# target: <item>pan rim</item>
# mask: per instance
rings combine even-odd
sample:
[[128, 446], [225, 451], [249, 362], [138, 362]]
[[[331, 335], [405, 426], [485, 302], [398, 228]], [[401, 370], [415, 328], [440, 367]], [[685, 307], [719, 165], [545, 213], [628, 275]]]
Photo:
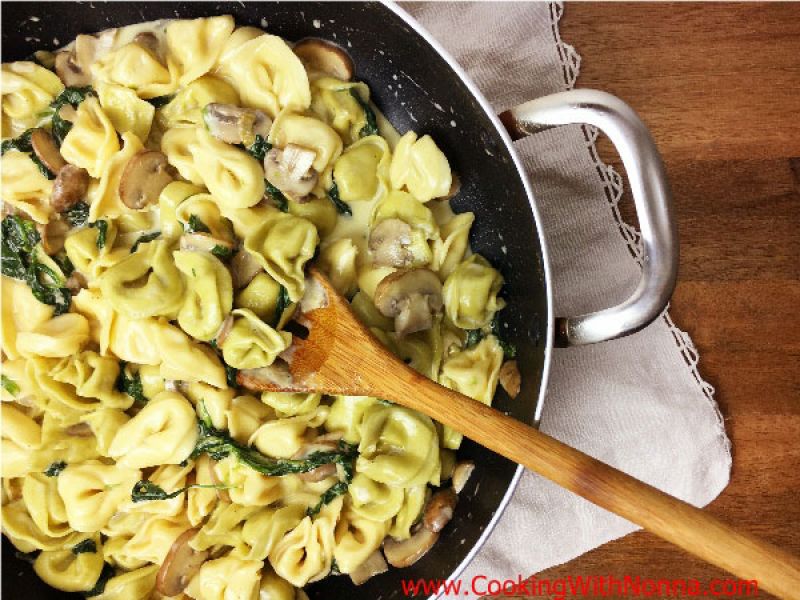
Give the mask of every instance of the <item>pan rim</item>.
[[[479, 104], [496, 129], [510, 155], [525, 190], [536, 227], [540, 246], [545, 285], [547, 324], [542, 375], [532, 425], [538, 428], [548, 384], [554, 336], [554, 322], [552, 282], [548, 249], [542, 221], [527, 174], [524, 169], [509, 134], [486, 98], [462, 67], [442, 45], [415, 19], [393, 0], [380, 0], [381, 3], [393, 12], [429, 43], [461, 80]], [[457, 579], [471, 562], [489, 538], [511, 500], [517, 487], [525, 468], [519, 464], [510, 483], [493, 516], [476, 542], [466, 556], [447, 578], [450, 581]], [[444, 595], [443, 591], [429, 596], [429, 600], [434, 600]]]

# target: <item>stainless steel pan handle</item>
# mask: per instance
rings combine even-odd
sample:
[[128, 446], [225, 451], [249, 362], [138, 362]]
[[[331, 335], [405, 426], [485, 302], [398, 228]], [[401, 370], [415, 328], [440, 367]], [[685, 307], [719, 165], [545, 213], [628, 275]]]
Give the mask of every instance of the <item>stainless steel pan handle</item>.
[[676, 227], [671, 214], [671, 195], [663, 164], [649, 131], [634, 111], [620, 99], [602, 91], [579, 89], [554, 94], [524, 103], [501, 114], [500, 118], [514, 140], [560, 125], [575, 124], [590, 124], [602, 130], [615, 145], [626, 170], [638, 217], [644, 252], [642, 275], [638, 287], [628, 299], [616, 306], [596, 312], [573, 317], [559, 317], [556, 321], [556, 346], [583, 345], [615, 339], [638, 331], [653, 321], [666, 307], [676, 282], [678, 262], [678, 243]]

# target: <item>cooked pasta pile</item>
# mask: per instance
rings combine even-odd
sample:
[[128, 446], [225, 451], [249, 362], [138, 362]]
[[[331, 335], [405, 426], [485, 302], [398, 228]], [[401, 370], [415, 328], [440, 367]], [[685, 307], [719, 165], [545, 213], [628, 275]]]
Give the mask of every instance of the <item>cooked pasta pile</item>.
[[304, 585], [332, 574], [348, 574], [357, 584], [388, 567], [410, 565], [433, 544], [450, 517], [472, 465], [455, 461], [461, 435], [415, 412], [377, 398], [248, 392], [248, 377], [280, 376], [281, 355], [293, 340], [286, 327], [305, 291], [305, 268], [312, 260], [351, 302], [354, 311], [390, 349], [423, 374], [484, 403], [491, 403], [502, 368], [511, 395], [520, 387], [511, 347], [497, 336], [496, 313], [503, 308], [501, 275], [467, 245], [473, 214], [452, 214], [448, 203], [459, 187], [446, 158], [429, 135], [397, 134], [370, 102], [370, 88], [354, 79], [351, 61], [340, 49], [317, 39], [290, 45], [280, 38], [222, 17], [154, 22], [79, 37], [65, 49], [2, 65], [2, 442], [3, 532], [20, 552], [29, 553], [37, 575], [54, 588], [100, 598], [292, 599]]

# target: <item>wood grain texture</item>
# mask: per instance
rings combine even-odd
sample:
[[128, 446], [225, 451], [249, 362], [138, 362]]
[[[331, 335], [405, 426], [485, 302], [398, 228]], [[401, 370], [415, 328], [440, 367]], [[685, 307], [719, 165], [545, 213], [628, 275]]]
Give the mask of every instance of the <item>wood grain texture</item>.
[[240, 371], [237, 376], [239, 384], [257, 391], [318, 393], [333, 395], [369, 396], [387, 399], [427, 415], [491, 450], [516, 462], [592, 502], [639, 525], [691, 553], [730, 572], [745, 581], [758, 581], [760, 587], [792, 600], [800, 600], [800, 560], [781, 549], [720, 521], [710, 514], [694, 507], [593, 458], [496, 409], [435, 383], [416, 371], [390, 352], [354, 315], [349, 305], [316, 268], [310, 268], [305, 293], [318, 301], [312, 306], [301, 305], [295, 319], [309, 330], [306, 338], [295, 337], [289, 352], [284, 353], [288, 375], [279, 383], [261, 375], [275, 372], [272, 368]]
[[[618, 95], [632, 105], [649, 125], [663, 155], [672, 184], [681, 241], [681, 269], [671, 311], [675, 322], [690, 333], [700, 352], [700, 372], [714, 387], [734, 449], [731, 484], [707, 510], [800, 556], [800, 318], [800, 59], [800, 3], [694, 4], [567, 3], [561, 25], [562, 38], [583, 56], [578, 86], [598, 88]], [[566, 564], [537, 575], [544, 579], [586, 574], [668, 579], [695, 577], [704, 582], [726, 577], [721, 570], [708, 566], [647, 533], [637, 533], [597, 549]], [[609, 145], [601, 144], [602, 158], [622, 169]]]

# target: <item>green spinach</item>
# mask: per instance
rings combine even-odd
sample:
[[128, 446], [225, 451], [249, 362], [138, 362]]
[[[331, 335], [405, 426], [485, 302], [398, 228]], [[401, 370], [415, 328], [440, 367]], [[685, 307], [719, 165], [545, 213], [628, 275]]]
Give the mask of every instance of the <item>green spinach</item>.
[[274, 319], [274, 327], [278, 327], [284, 312], [291, 304], [291, 300], [287, 288], [280, 284], [276, 305]]
[[215, 256], [219, 259], [223, 261], [227, 261], [232, 257], [233, 253], [233, 249], [228, 247], [216, 244], [211, 250], [211, 254]]
[[131, 254], [136, 252], [140, 244], [147, 243], [156, 239], [162, 234], [159, 230], [154, 232], [148, 233], [140, 236], [136, 241], [131, 248]]
[[47, 477], [56, 477], [67, 467], [67, 463], [63, 461], [59, 461], [50, 464], [44, 472]]
[[377, 119], [375, 113], [370, 106], [368, 102], [363, 100], [355, 88], [350, 88], [350, 93], [365, 113], [365, 124], [359, 132], [360, 137], [364, 137], [378, 134]]
[[88, 538], [78, 543], [72, 547], [72, 553], [76, 555], [83, 553], [97, 553], [97, 547], [95, 541], [90, 538]]
[[317, 504], [307, 509], [306, 514], [308, 516], [313, 516], [319, 513], [322, 507], [334, 500], [337, 497], [344, 494], [348, 491], [349, 483], [345, 481], [340, 481], [327, 489], [321, 496]]
[[13, 396], [16, 396], [19, 392], [19, 386], [15, 381], [8, 377], [4, 373], [0, 378], [2, 381], [2, 386], [7, 392]]
[[288, 201], [283, 193], [276, 187], [267, 180], [265, 180], [265, 189], [266, 193], [270, 198], [275, 206], [282, 212], [288, 212]]
[[68, 222], [74, 227], [78, 227], [86, 225], [89, 217], [89, 206], [84, 202], [80, 201], [67, 210], [63, 213]]
[[104, 592], [107, 582], [116, 575], [114, 568], [107, 563], [104, 563], [101, 573], [92, 589], [83, 593], [84, 596], [88, 598], [100, 595]]
[[338, 189], [338, 185], [334, 182], [333, 186], [326, 192], [329, 198], [333, 203], [337, 210], [338, 214], [343, 214], [352, 215], [352, 210], [348, 204], [341, 200]]
[[117, 390], [125, 393], [134, 399], [137, 404], [145, 404], [149, 401], [144, 394], [143, 390], [143, 386], [140, 375], [136, 373], [128, 375], [126, 362], [121, 360], [119, 374], [115, 384]]
[[188, 222], [185, 227], [186, 231], [190, 233], [210, 233], [209, 227], [196, 215], [192, 214], [189, 218]]
[[98, 234], [96, 240], [96, 246], [98, 249], [102, 249], [105, 247], [107, 239], [108, 221], [100, 219], [90, 224], [90, 227], [96, 228], [98, 230]]
[[256, 135], [254, 143], [245, 149], [252, 156], [260, 162], [264, 160], [266, 153], [272, 148], [272, 144], [268, 142], [260, 135]]
[[0, 147], [0, 153], [4, 155], [7, 151], [14, 150], [29, 153], [33, 151], [31, 143], [31, 136], [34, 130], [33, 128], [25, 131], [16, 138], [3, 141]]
[[131, 494], [132, 502], [137, 503], [147, 501], [167, 500], [175, 498], [184, 492], [193, 488], [226, 489], [230, 487], [222, 484], [211, 484], [207, 485], [195, 484], [194, 483], [169, 493], [152, 481], [145, 480], [141, 480], [134, 485]]
[[61, 108], [68, 104], [75, 108], [89, 96], [95, 94], [91, 86], [83, 87], [66, 87], [53, 101], [50, 105], [52, 112], [52, 134], [59, 146], [62, 144], [64, 139], [72, 127], [72, 123], [61, 117], [60, 112]]

